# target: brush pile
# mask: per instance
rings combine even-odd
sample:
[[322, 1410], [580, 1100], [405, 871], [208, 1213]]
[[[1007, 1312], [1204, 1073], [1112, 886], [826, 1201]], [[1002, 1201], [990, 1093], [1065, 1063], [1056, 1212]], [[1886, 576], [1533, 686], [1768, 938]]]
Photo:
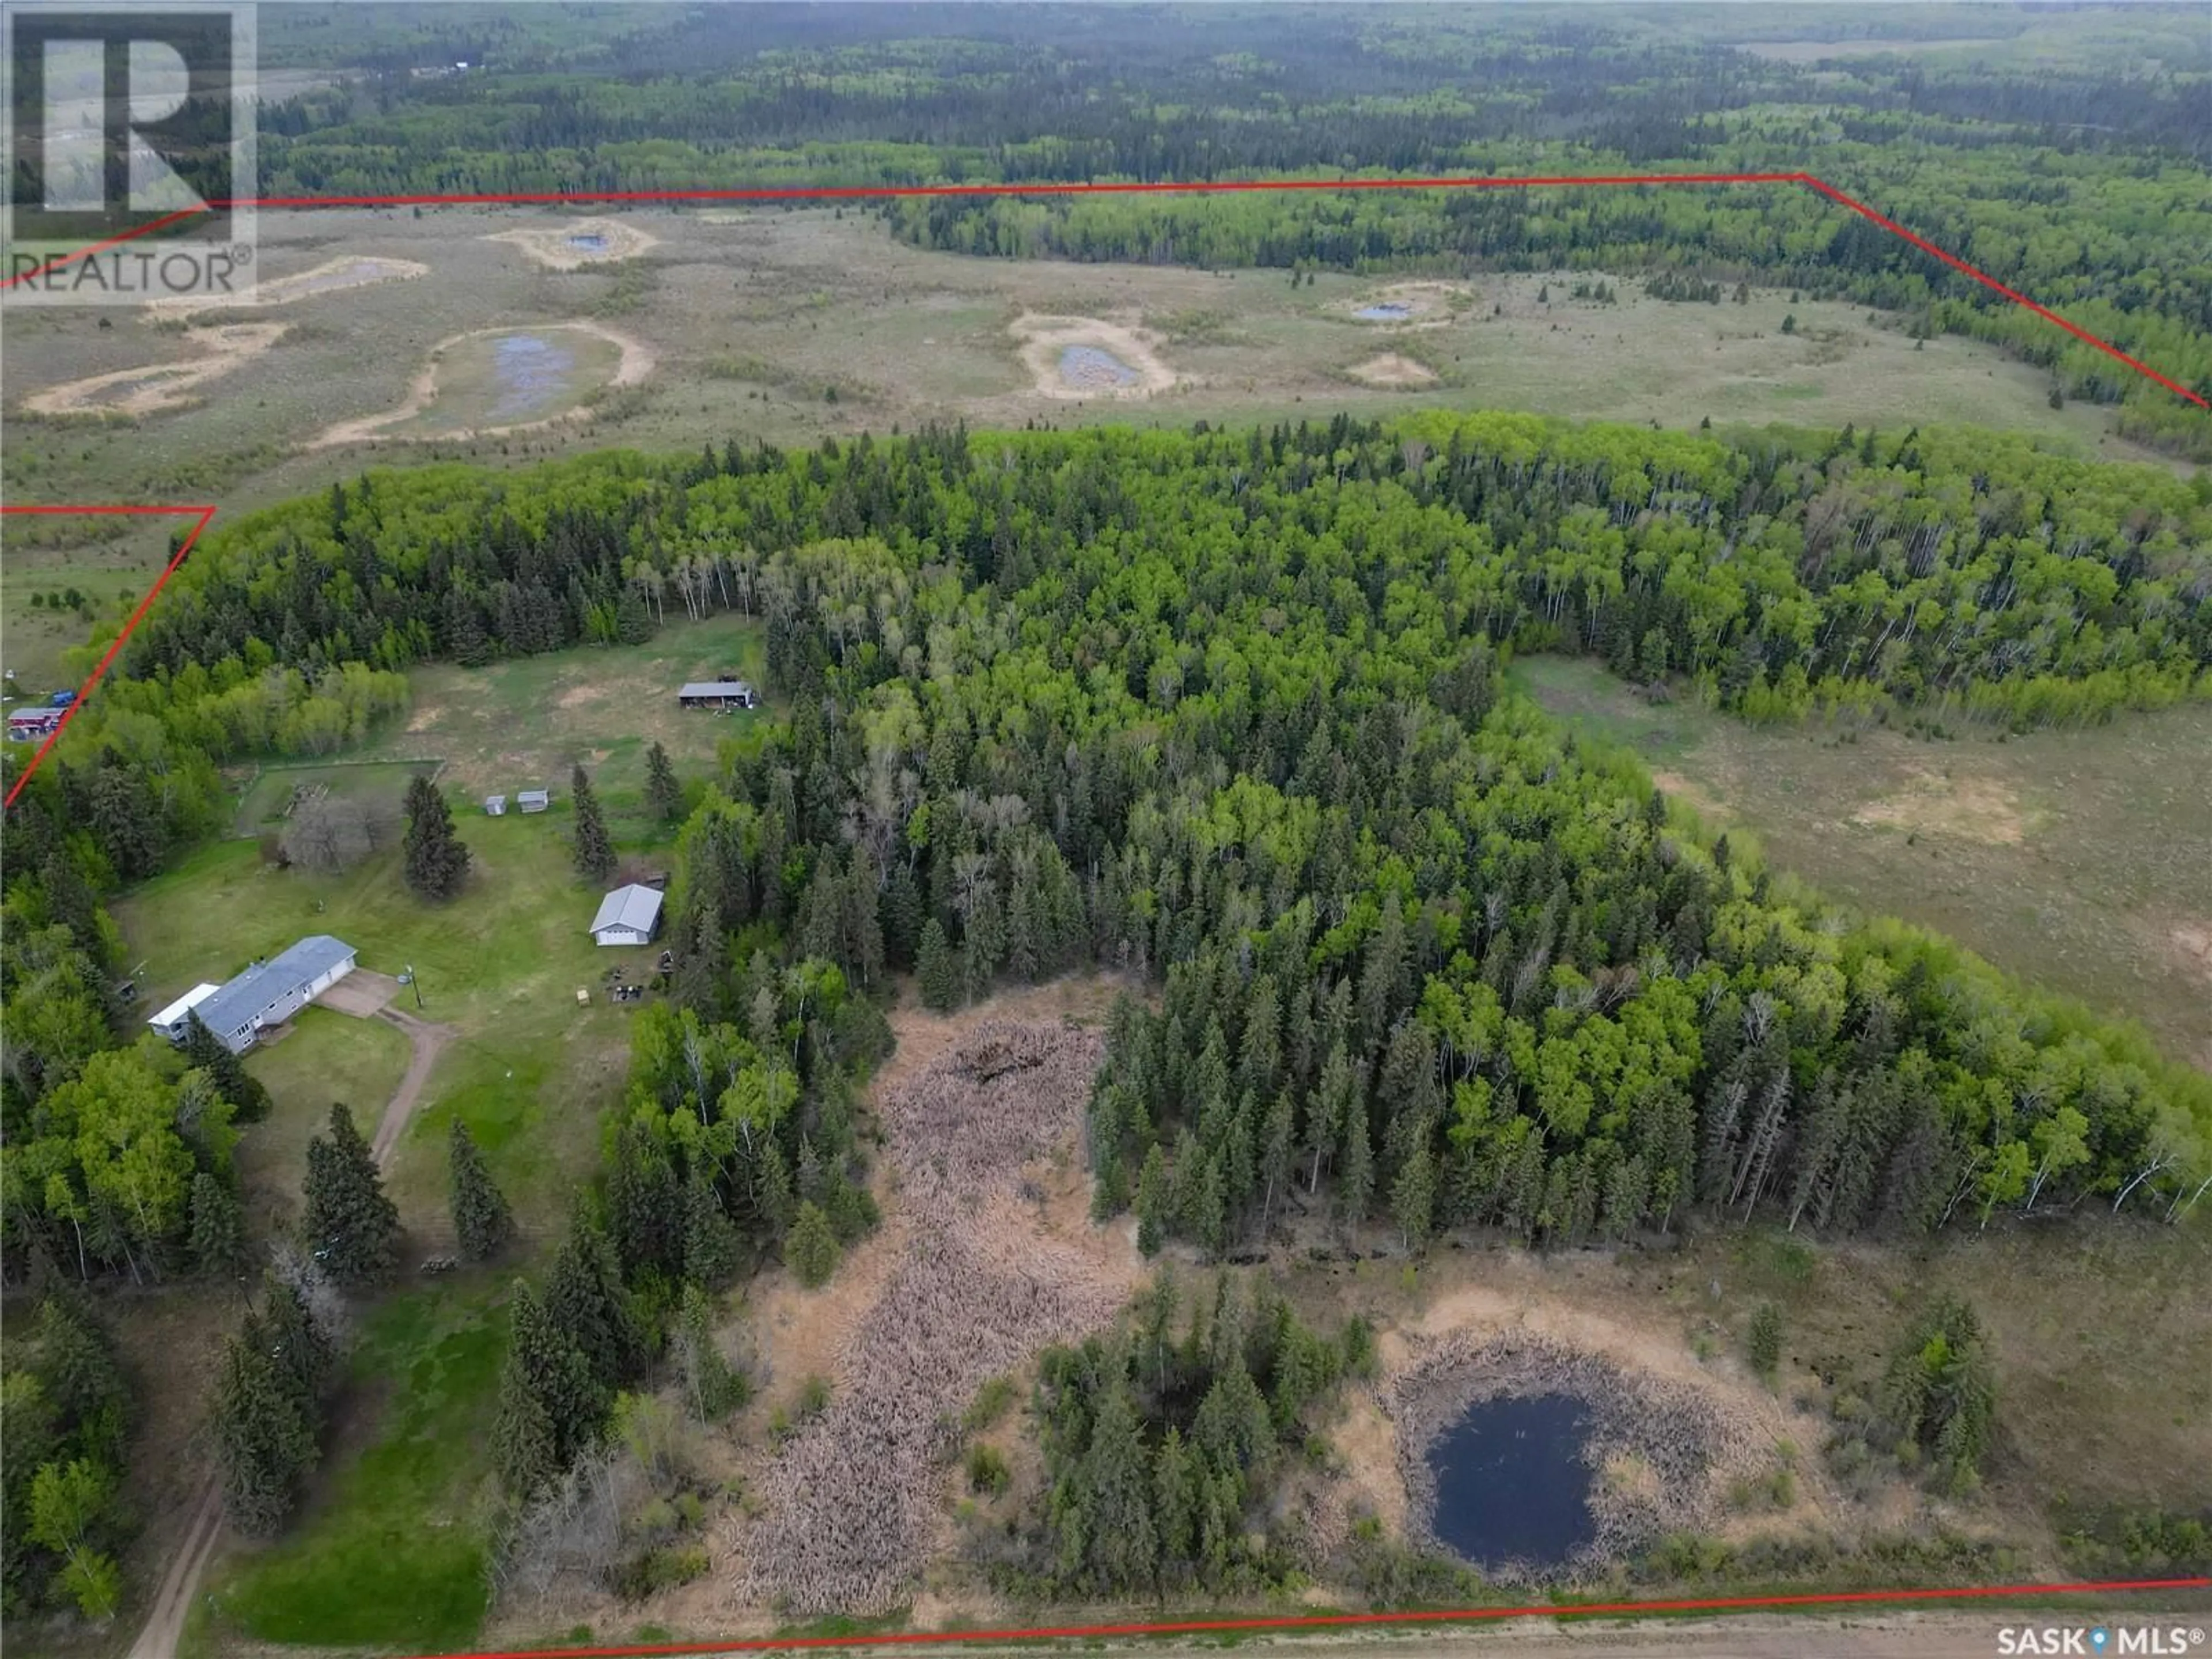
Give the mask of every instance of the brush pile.
[[1113, 1320], [1127, 1292], [1089, 1254], [1052, 1237], [1022, 1190], [1030, 1166], [1071, 1144], [1103, 1051], [1103, 1036], [1071, 1026], [995, 1023], [981, 1027], [951, 1054], [891, 1092], [878, 1109], [914, 1245], [874, 1305], [859, 1319], [837, 1365], [838, 1385], [829, 1407], [799, 1433], [758, 1483], [757, 1516], [739, 1541], [732, 1601], [805, 1615], [878, 1613], [902, 1604], [933, 1549], [943, 1506], [946, 1466], [958, 1448], [960, 1416], [983, 1382], [1022, 1365], [1047, 1345], [1078, 1340]]

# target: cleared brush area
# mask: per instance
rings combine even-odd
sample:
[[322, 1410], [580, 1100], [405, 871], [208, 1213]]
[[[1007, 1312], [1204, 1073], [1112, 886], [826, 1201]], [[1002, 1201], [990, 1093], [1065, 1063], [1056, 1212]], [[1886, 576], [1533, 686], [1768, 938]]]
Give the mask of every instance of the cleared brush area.
[[1127, 1228], [1092, 1229], [1079, 1172], [1069, 1186], [1071, 1146], [1104, 1046], [1102, 1033], [1063, 1021], [992, 1019], [966, 1030], [941, 1054], [880, 1091], [877, 1104], [891, 1174], [884, 1248], [899, 1240], [897, 1261], [837, 1353], [830, 1401], [748, 1486], [751, 1516], [730, 1540], [732, 1602], [801, 1614], [879, 1613], [904, 1604], [941, 1541], [945, 1462], [961, 1436], [957, 1420], [984, 1382], [1023, 1366], [1047, 1345], [1076, 1340], [1112, 1322], [1137, 1279], [1138, 1261]]

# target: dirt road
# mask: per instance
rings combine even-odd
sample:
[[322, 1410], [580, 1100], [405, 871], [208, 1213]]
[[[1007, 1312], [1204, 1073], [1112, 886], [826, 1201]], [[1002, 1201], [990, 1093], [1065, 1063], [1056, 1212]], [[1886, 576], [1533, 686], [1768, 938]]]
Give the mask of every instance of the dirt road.
[[[175, 1659], [187, 1614], [223, 1530], [220, 1479], [210, 1475], [196, 1502], [189, 1528], [159, 1587], [145, 1625], [130, 1650], [127, 1659]], [[437, 1056], [458, 1033], [452, 1027], [425, 1021], [386, 1006], [374, 1015], [399, 1028], [410, 1039], [413, 1052], [407, 1071], [382, 1113], [371, 1144], [372, 1156], [382, 1165], [412, 1117]]]
[[400, 1029], [409, 1038], [413, 1048], [408, 1069], [385, 1109], [371, 1144], [372, 1154], [381, 1165], [410, 1122], [438, 1055], [457, 1033], [453, 1027], [426, 1021], [390, 1006], [380, 1009], [376, 1017]]

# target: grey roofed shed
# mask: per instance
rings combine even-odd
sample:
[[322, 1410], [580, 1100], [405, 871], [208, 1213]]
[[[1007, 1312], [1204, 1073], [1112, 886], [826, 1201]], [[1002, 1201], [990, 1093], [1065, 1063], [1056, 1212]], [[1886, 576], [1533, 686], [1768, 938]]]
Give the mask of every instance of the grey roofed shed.
[[653, 934], [664, 901], [659, 890], [638, 884], [631, 884], [609, 892], [603, 899], [589, 930], [600, 943], [647, 943]]
[[550, 806], [550, 791], [542, 789], [520, 791], [515, 799], [521, 811], [527, 813], [545, 811]]
[[757, 695], [749, 683], [739, 679], [685, 684], [678, 689], [679, 703], [688, 706], [739, 707], [750, 708], [757, 702]]

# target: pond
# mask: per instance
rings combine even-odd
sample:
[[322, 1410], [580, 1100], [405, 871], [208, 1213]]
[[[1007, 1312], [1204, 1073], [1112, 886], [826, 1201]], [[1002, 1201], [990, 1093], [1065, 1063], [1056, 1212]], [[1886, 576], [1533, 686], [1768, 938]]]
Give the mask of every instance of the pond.
[[1138, 379], [1137, 372], [1103, 349], [1087, 345], [1071, 345], [1064, 349], [1060, 360], [1060, 373], [1063, 382], [1072, 387], [1103, 389], [1134, 384]]
[[580, 252], [605, 252], [608, 241], [604, 234], [594, 233], [571, 234], [567, 240], [569, 246]]
[[501, 392], [489, 418], [495, 423], [522, 419], [568, 392], [569, 373], [575, 366], [572, 352], [536, 334], [515, 334], [501, 337], [494, 343], [494, 369]]
[[1401, 321], [1408, 319], [1413, 313], [1411, 305], [1397, 302], [1382, 302], [1360, 308], [1353, 313], [1359, 319], [1375, 321]]
[[1510, 1562], [1537, 1568], [1557, 1567], [1595, 1538], [1595, 1523], [1589, 1507], [1591, 1470], [1583, 1460], [1589, 1425], [1588, 1407], [1572, 1396], [1557, 1393], [1479, 1401], [1436, 1437], [1426, 1453], [1437, 1498], [1431, 1529], [1437, 1540], [1468, 1563], [1493, 1567]]

